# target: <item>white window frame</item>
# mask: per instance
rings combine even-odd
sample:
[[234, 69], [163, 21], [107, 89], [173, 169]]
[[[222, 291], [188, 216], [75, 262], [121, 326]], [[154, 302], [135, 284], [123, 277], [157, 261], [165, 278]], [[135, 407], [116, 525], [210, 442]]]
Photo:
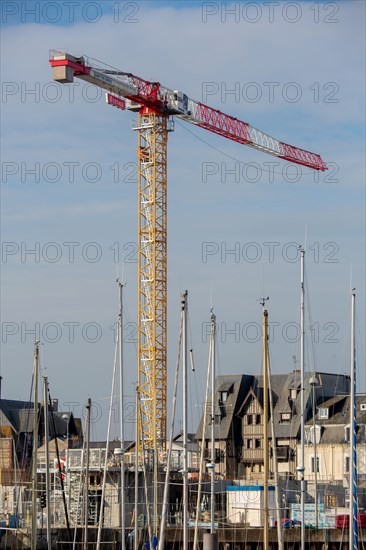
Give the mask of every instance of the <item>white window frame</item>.
[[328, 419], [329, 417], [329, 409], [325, 407], [320, 407], [319, 410], [319, 419]]
[[321, 457], [317, 455], [311, 455], [309, 458], [309, 462], [310, 470], [311, 474], [315, 474], [315, 459], [316, 457], [317, 469], [316, 473], [319, 474], [321, 473]]
[[228, 398], [228, 391], [221, 391], [220, 394], [220, 399], [222, 403], [226, 403]]
[[345, 442], [348, 443], [350, 442], [351, 434], [351, 428], [350, 424], [344, 426], [344, 434]]

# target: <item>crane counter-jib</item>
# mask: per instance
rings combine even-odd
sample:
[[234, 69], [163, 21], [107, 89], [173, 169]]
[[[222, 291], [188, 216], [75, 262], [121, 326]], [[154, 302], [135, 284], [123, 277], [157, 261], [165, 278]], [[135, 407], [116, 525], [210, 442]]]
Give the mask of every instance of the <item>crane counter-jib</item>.
[[156, 82], [147, 81], [130, 73], [123, 72], [107, 66], [94, 66], [86, 63], [84, 57], [76, 57], [67, 53], [57, 52], [52, 55], [50, 60], [54, 73], [54, 80], [63, 83], [72, 83], [75, 76], [120, 97], [127, 98], [126, 109], [138, 111], [142, 107], [153, 107], [158, 112], [167, 116], [176, 116], [185, 121], [196, 125], [229, 139], [282, 159], [314, 169], [323, 171], [328, 168], [320, 155], [282, 142], [238, 119], [190, 98], [182, 92], [165, 87]]

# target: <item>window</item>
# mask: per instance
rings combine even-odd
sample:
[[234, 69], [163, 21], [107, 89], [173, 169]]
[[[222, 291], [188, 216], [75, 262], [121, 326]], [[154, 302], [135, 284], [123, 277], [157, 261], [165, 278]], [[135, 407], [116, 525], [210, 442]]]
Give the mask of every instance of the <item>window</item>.
[[291, 388], [289, 391], [290, 395], [290, 399], [294, 400], [295, 399], [297, 398], [297, 393], [298, 393], [297, 389]]
[[344, 432], [345, 442], [350, 442], [350, 435], [351, 433], [350, 426], [348, 425], [344, 427]]
[[253, 416], [250, 414], [248, 414], [247, 417], [247, 424], [249, 425], [253, 424]]
[[286, 423], [290, 422], [291, 420], [291, 413], [287, 412], [285, 413], [281, 413], [281, 422]]
[[[311, 459], [311, 473], [319, 473], [320, 471], [320, 461], [319, 457], [316, 457], [312, 456]], [[316, 466], [316, 471], [315, 469]]]
[[181, 463], [182, 452], [178, 450], [172, 450], [171, 455], [171, 464], [173, 468], [177, 468], [180, 467]]
[[191, 467], [194, 468], [199, 468], [199, 453], [195, 452], [191, 452], [190, 454], [191, 458]]
[[350, 473], [350, 457], [346, 455], [344, 458], [344, 473]]
[[259, 439], [255, 439], [255, 447], [256, 449], [261, 448], [261, 440]]
[[320, 408], [319, 411], [319, 418], [322, 419], [328, 419], [329, 417], [329, 409], [327, 408]]
[[324, 494], [324, 498], [323, 496], [324, 502], [324, 506], [328, 508], [334, 508], [338, 506], [338, 499], [336, 494], [334, 493], [327, 493], [329, 494]]
[[253, 439], [248, 439], [247, 442], [247, 449], [252, 449], [253, 447]]
[[220, 399], [222, 403], [225, 403], [227, 401], [228, 397], [228, 392], [226, 391], [221, 391], [220, 394]]
[[366, 411], [366, 403], [361, 403], [360, 406], [360, 410], [362, 411]]
[[215, 462], [218, 463], [223, 462], [224, 455], [222, 450], [217, 448], [215, 450]]
[[259, 424], [261, 424], [261, 415], [257, 414], [256, 417], [256, 422], [257, 426]]
[[89, 477], [89, 485], [95, 486], [99, 486], [101, 482], [101, 480], [100, 475], [96, 474], [91, 474]]

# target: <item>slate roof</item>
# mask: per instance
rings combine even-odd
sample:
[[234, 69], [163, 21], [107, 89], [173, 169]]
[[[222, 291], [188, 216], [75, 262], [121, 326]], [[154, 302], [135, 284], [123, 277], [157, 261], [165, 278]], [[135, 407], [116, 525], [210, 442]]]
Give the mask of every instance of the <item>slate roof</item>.
[[347, 395], [339, 395], [327, 400], [320, 404], [318, 404], [316, 418], [320, 420], [320, 413], [319, 409], [322, 408], [328, 408], [329, 410], [329, 417], [332, 418], [337, 412], [339, 413], [343, 408], [347, 399]]
[[[33, 426], [34, 406], [33, 402], [2, 399], [0, 403], [0, 426], [10, 426], [16, 434], [33, 432]], [[68, 431], [70, 435], [80, 435], [77, 425], [73, 416], [72, 412], [53, 412], [56, 432], [56, 437], [66, 437]], [[50, 433], [51, 439], [55, 437], [52, 419], [50, 417]], [[40, 423], [43, 423], [43, 413], [40, 402], [38, 405], [40, 416]], [[68, 420], [62, 417], [68, 415]], [[81, 428], [81, 420], [79, 423]]]
[[[298, 391], [296, 398], [291, 399], [289, 389], [301, 389], [298, 384], [300, 377], [300, 371], [295, 370], [287, 375], [287, 379], [283, 384], [277, 403], [274, 408], [274, 418], [276, 437], [285, 439], [290, 438], [295, 438], [299, 436], [301, 420], [301, 391]], [[343, 393], [349, 390], [349, 378], [335, 374], [317, 372], [316, 376], [321, 384], [315, 386], [315, 397], [316, 403], [324, 399], [333, 398], [334, 394], [338, 392]], [[305, 410], [305, 422], [312, 414], [312, 387], [309, 381], [315, 374], [306, 372], [304, 376], [305, 382], [304, 396]], [[289, 423], [281, 422], [281, 413], [292, 411], [292, 418]]]
[[233, 384], [233, 382], [231, 381], [225, 381], [218, 387], [217, 391], [219, 392], [228, 391], [232, 390]]
[[[242, 405], [239, 410], [239, 415], [242, 416], [245, 412], [246, 405], [249, 394], [250, 393], [254, 394], [263, 409], [263, 376], [253, 377], [252, 385], [249, 389], [249, 393], [245, 398]], [[274, 408], [278, 401], [282, 391], [285, 383], [286, 383], [287, 375], [271, 375], [270, 385], [271, 387], [272, 401]]]
[[[236, 417], [240, 407], [254, 379], [253, 375], [221, 375], [216, 377], [215, 384], [215, 402], [216, 414], [218, 422], [215, 425], [215, 438], [218, 440], [225, 440], [229, 438], [232, 427], [233, 418]], [[232, 387], [225, 403], [220, 403], [220, 391], [227, 391], [226, 389], [222, 390], [221, 387]], [[203, 421], [203, 414], [196, 433], [196, 439], [202, 439]], [[207, 421], [206, 428], [205, 439], [211, 438], [211, 428], [210, 421]], [[210, 394], [208, 407], [209, 415], [211, 411], [211, 396]]]
[[[316, 420], [318, 424], [326, 426], [327, 425], [345, 425], [350, 423], [350, 395], [339, 396], [339, 399], [332, 399], [325, 401], [318, 405], [318, 412], [316, 416]], [[357, 424], [366, 424], [366, 410], [361, 410], [361, 404], [366, 404], [366, 395], [356, 395], [356, 420]], [[319, 408], [329, 408], [329, 416], [327, 420], [319, 417]]]
[[[187, 450], [191, 452], [199, 451], [198, 450], [198, 443], [195, 438], [195, 434], [193, 433], [187, 433]], [[183, 433], [181, 430], [173, 439], [172, 444], [172, 448], [176, 448], [175, 449], [179, 448], [183, 449]]]
[[[66, 437], [69, 432], [69, 436], [78, 435], [78, 432], [73, 414], [69, 412], [54, 412], [53, 415], [57, 437]], [[50, 418], [50, 432], [52, 437], [54, 437], [54, 432], [53, 423]], [[68, 418], [64, 418], [65, 415]]]
[[[262, 407], [263, 404], [263, 377], [248, 375], [227, 375], [217, 377], [215, 383], [216, 390], [215, 400], [218, 420], [215, 426], [215, 439], [222, 440], [233, 436], [232, 428], [234, 418], [245, 415], [245, 404], [250, 390], [255, 395]], [[287, 374], [271, 375], [271, 390], [274, 410], [273, 414], [276, 434], [277, 438], [284, 439], [299, 438], [301, 415], [301, 378], [300, 370], [295, 370]], [[334, 394], [344, 394], [349, 391], [349, 377], [328, 373], [315, 372], [315, 375], [319, 383], [315, 386], [315, 394], [316, 404], [321, 401], [334, 399]], [[314, 373], [307, 372], [304, 376], [305, 380], [304, 398], [305, 406], [305, 422], [312, 414], [312, 387], [309, 382], [314, 377]], [[232, 384], [232, 389], [225, 404], [219, 403], [220, 391]], [[196, 434], [196, 439], [202, 439], [203, 415], [202, 416]], [[291, 422], [281, 422], [281, 414], [292, 412]], [[210, 421], [207, 421], [205, 438], [209, 440], [211, 431]], [[290, 394], [291, 389], [297, 389], [297, 396], [292, 398]], [[343, 395], [336, 398], [336, 402], [340, 401], [345, 396]], [[209, 400], [209, 410], [211, 399], [210, 395]]]
[[0, 412], [0, 426], [5, 427], [9, 427], [16, 432], [17, 431], [15, 427], [6, 415], [1, 409]]
[[329, 444], [337, 444], [346, 443], [345, 436], [345, 431], [339, 428], [339, 426], [328, 426], [324, 429], [322, 431], [320, 439], [320, 443]]
[[[63, 439], [57, 438], [57, 444], [59, 452], [64, 452], [67, 447], [67, 442]], [[56, 444], [55, 439], [53, 439], [49, 441], [49, 449], [50, 453], [52, 453], [56, 452]], [[37, 452], [43, 454], [41, 453], [45, 453], [46, 448], [46, 445], [45, 443], [39, 447]]]
[[[345, 427], [350, 425], [350, 395], [343, 395], [332, 398], [323, 402], [318, 405], [318, 412], [315, 419], [317, 425], [322, 427], [320, 443], [325, 443], [334, 444], [349, 443], [346, 440]], [[356, 395], [356, 410], [357, 436], [356, 434], [357, 443], [366, 443], [366, 410], [361, 410], [361, 404], [366, 404], [366, 395]], [[324, 419], [319, 417], [319, 408], [329, 408], [329, 419]], [[312, 418], [306, 425], [313, 425]]]
[[[183, 441], [183, 432], [182, 430], [173, 438], [173, 442], [176, 442]], [[195, 433], [187, 433], [187, 440], [190, 442], [194, 442], [195, 438]]]
[[10, 425], [16, 433], [25, 432], [32, 432], [33, 428], [33, 403], [28, 401], [22, 401], [2, 399], [0, 403], [1, 416], [0, 417], [1, 425]]

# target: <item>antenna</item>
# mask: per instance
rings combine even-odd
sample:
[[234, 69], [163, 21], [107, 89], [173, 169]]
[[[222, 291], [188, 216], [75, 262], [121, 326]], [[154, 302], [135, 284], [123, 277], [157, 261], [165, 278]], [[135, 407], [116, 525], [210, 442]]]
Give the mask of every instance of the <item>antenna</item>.
[[257, 301], [259, 301], [261, 306], [264, 308], [267, 300], [268, 302], [269, 300], [269, 296], [265, 297], [263, 297], [258, 299]]

